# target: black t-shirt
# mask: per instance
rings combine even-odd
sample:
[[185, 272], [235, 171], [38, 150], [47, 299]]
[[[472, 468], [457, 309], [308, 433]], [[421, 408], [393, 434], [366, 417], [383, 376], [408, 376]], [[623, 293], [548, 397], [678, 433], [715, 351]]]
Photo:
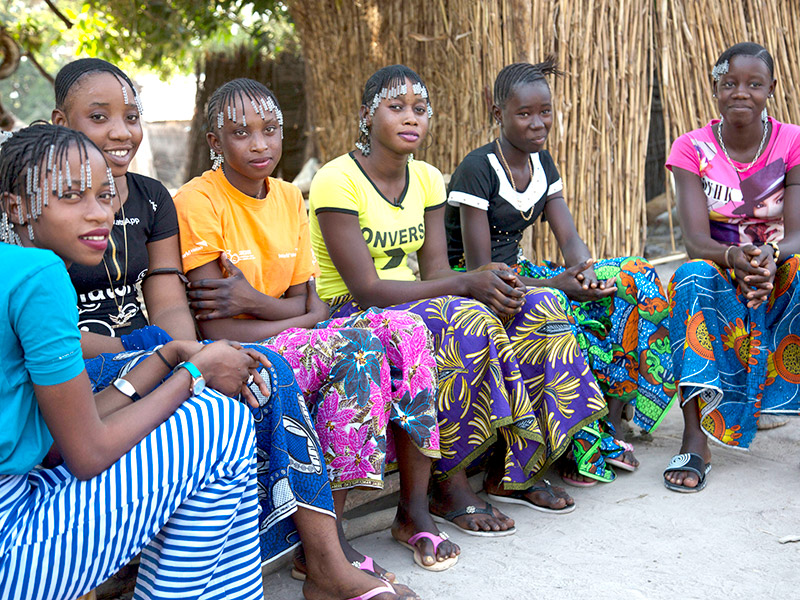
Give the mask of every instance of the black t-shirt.
[[514, 190], [498, 156], [495, 143], [489, 143], [469, 153], [453, 173], [448, 188], [448, 204], [445, 215], [449, 259], [451, 266], [463, 265], [464, 248], [461, 234], [460, 205], [466, 205], [487, 211], [491, 235], [492, 261], [514, 265], [517, 261], [519, 246], [524, 229], [537, 220], [544, 209], [548, 197], [562, 190], [562, 181], [556, 166], [549, 152], [545, 150], [531, 154], [533, 176], [527, 188], [521, 192]]
[[[177, 235], [179, 230], [176, 211], [171, 197], [165, 187], [157, 180], [129, 172], [126, 176], [129, 190], [128, 200], [116, 215], [104, 261], [93, 267], [75, 264], [70, 267], [69, 274], [78, 296], [79, 329], [114, 337], [125, 334], [148, 324], [137, 296], [136, 284], [145, 276], [149, 267], [147, 244]], [[129, 318], [125, 326], [115, 327], [114, 319], [119, 320], [120, 309]], [[127, 232], [127, 257], [125, 238]]]

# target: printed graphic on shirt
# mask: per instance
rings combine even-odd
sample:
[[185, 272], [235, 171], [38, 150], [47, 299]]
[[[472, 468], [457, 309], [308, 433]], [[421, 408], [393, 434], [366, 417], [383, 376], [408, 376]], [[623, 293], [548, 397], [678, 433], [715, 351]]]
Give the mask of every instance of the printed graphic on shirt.
[[782, 219], [786, 164], [782, 156], [775, 159], [748, 177], [743, 178], [732, 169], [724, 156], [713, 143], [693, 138], [692, 145], [697, 153], [702, 184], [709, 212], [712, 238], [729, 243], [760, 243], [782, 239], [784, 231]]

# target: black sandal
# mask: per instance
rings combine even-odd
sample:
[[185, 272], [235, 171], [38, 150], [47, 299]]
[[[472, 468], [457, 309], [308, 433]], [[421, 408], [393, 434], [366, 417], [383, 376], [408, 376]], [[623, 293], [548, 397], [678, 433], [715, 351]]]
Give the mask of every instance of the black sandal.
[[512, 535], [516, 532], [516, 526], [506, 530], [493, 531], [475, 530], [462, 527], [455, 523], [454, 519], [464, 515], [477, 514], [486, 514], [496, 518], [491, 504], [487, 502], [485, 507], [477, 507], [473, 505], [468, 506], [462, 509], [458, 509], [441, 516], [431, 513], [433, 520], [438, 523], [448, 523], [454, 526], [461, 531], [469, 535], [484, 537], [502, 537]]

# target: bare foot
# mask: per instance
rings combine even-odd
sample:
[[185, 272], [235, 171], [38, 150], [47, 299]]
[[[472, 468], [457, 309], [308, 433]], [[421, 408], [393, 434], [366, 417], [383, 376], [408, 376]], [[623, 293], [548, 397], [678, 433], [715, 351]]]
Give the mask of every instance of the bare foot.
[[342, 568], [331, 568], [330, 565], [320, 570], [310, 570], [303, 586], [303, 594], [306, 600], [344, 600], [358, 597], [374, 589], [384, 586], [390, 586], [395, 592], [385, 592], [374, 596], [372, 600], [420, 600], [419, 596], [407, 587], [399, 584], [388, 584], [348, 564]]
[[489, 494], [499, 496], [505, 496], [524, 497], [529, 502], [537, 506], [554, 510], [562, 510], [569, 506], [574, 505], [574, 500], [567, 492], [564, 488], [556, 486], [548, 486], [541, 482], [532, 486], [526, 490], [513, 491], [504, 489], [501, 484], [491, 483], [487, 480], [485, 483], [485, 491]]
[[[407, 507], [398, 504], [396, 516], [391, 529], [392, 536], [399, 541], [406, 542], [413, 536], [421, 532], [426, 532], [436, 535], [440, 535], [440, 531], [436, 526], [426, 507], [413, 511]], [[460, 554], [460, 547], [449, 540], [444, 540], [434, 552], [434, 544], [430, 539], [421, 538], [414, 544], [422, 555], [422, 562], [429, 566], [455, 557]]]
[[[354, 566], [365, 572], [389, 583], [396, 583], [396, 577], [394, 573], [389, 572], [373, 561], [371, 565], [372, 569], [365, 568], [370, 564], [366, 556], [359, 553], [345, 540], [341, 545], [344, 553], [348, 561]], [[305, 579], [308, 572], [305, 555], [302, 545], [294, 551], [292, 576], [296, 579]]]
[[[622, 417], [625, 406], [619, 399], [611, 398], [606, 398], [609, 413], [605, 418], [613, 430], [611, 433], [619, 445], [618, 439], [623, 441], [622, 424]], [[634, 469], [638, 468], [640, 464], [634, 455], [632, 450], [625, 450], [622, 454], [615, 459], [629, 465]]]
[[[464, 471], [459, 471], [446, 480], [434, 484], [430, 504], [430, 512], [442, 518], [447, 514], [454, 511], [467, 510], [470, 506], [478, 508], [486, 508], [487, 504], [474, 493], [469, 485]], [[514, 520], [504, 514], [495, 507], [492, 507], [492, 514], [476, 512], [470, 512], [454, 518], [452, 522], [462, 528], [477, 532], [491, 532], [508, 531], [514, 527]]]

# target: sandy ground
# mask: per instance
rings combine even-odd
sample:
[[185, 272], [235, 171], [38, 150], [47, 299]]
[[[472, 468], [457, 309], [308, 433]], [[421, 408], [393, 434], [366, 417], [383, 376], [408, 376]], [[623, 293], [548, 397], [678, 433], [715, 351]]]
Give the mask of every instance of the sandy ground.
[[[677, 599], [800, 598], [800, 543], [780, 544], [778, 539], [790, 535], [800, 536], [800, 419], [794, 419], [785, 427], [760, 433], [749, 452], [712, 448], [714, 455], [706, 489], [694, 495], [669, 492], [662, 484], [662, 471], [679, 446], [683, 423], [678, 410], [673, 409], [649, 442], [633, 437], [641, 467], [635, 474], [621, 473], [615, 482], [586, 489], [568, 488], [579, 506], [571, 515], [549, 515], [515, 505], [502, 505], [502, 509], [516, 520], [518, 531], [513, 537], [490, 539], [473, 537], [444, 526], [463, 551], [458, 565], [442, 573], [427, 572], [413, 564], [411, 552], [395, 543], [387, 530], [354, 540], [354, 546], [397, 574], [399, 580], [414, 589], [424, 599], [474, 599], [517, 600], [537, 598], [570, 599]], [[301, 584], [291, 579], [287, 570], [265, 578], [265, 597], [274, 600], [301, 599]]]
[[[501, 505], [502, 509], [516, 520], [518, 531], [515, 536], [491, 539], [468, 536], [448, 526], [443, 526], [463, 551], [458, 565], [443, 573], [427, 572], [413, 564], [411, 552], [393, 541], [388, 530], [355, 539], [354, 546], [397, 574], [399, 580], [414, 589], [424, 599], [459, 599], [525, 600], [534, 598], [567, 599], [680, 599], [800, 598], [800, 543], [779, 543], [781, 537], [800, 534], [800, 418], [776, 430], [760, 432], [749, 452], [713, 447], [713, 467], [705, 490], [694, 495], [669, 492], [662, 484], [662, 471], [680, 445], [682, 425], [681, 412], [674, 406], [658, 430], [646, 439], [631, 433], [641, 467], [635, 474], [621, 473], [615, 482], [582, 489], [568, 488], [578, 507], [571, 515], [549, 515], [517, 505]], [[291, 579], [286, 569], [265, 578], [265, 597], [274, 600], [302, 599], [301, 584]], [[669, 280], [670, 264], [658, 269]], [[561, 479], [552, 474], [553, 484]]]

